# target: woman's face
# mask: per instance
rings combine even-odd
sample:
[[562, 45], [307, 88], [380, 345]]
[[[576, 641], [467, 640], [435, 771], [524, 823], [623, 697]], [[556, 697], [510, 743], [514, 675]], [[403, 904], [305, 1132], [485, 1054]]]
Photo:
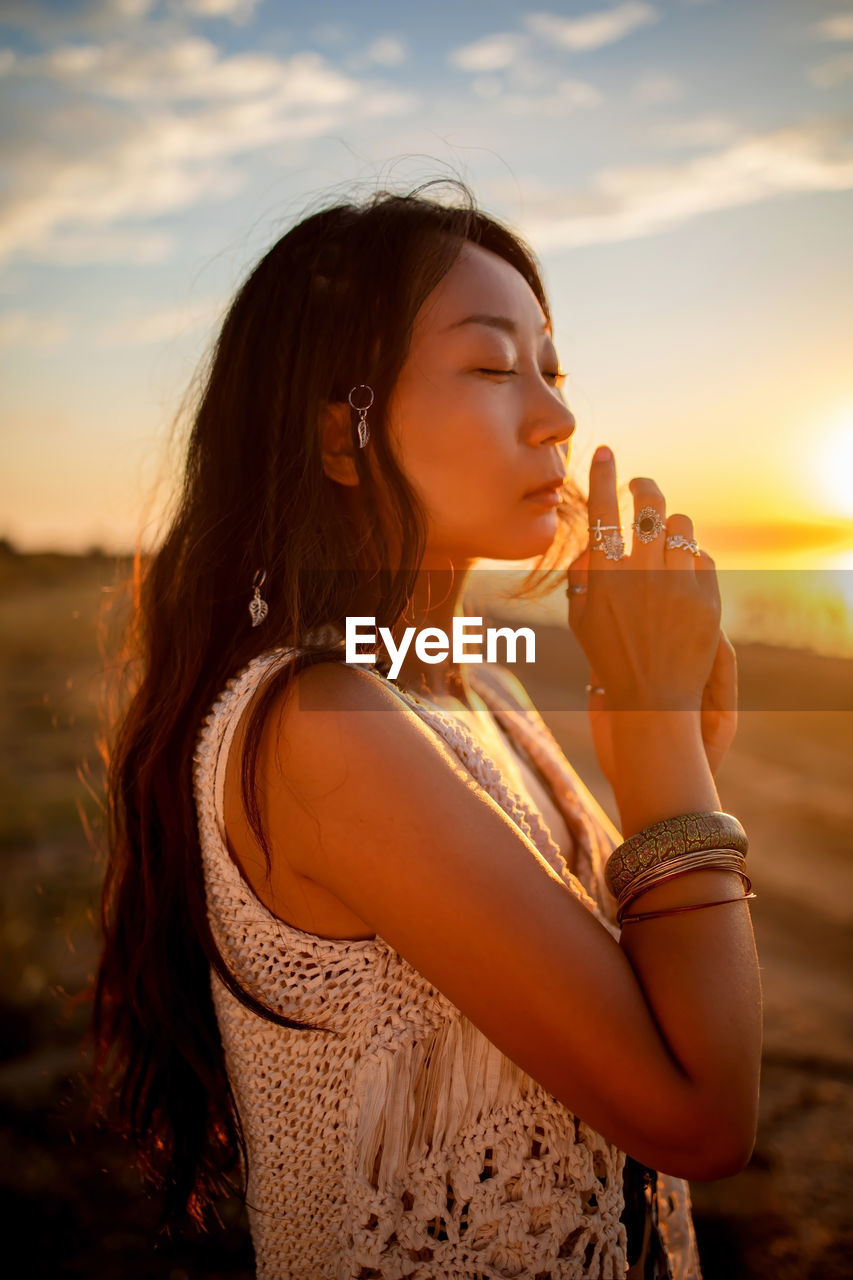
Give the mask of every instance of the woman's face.
[[401, 466], [423, 504], [429, 521], [425, 565], [461, 565], [481, 557], [514, 560], [540, 555], [552, 543], [558, 524], [553, 490], [530, 497], [531, 491], [564, 478], [575, 420], [561, 396], [558, 358], [540, 305], [524, 278], [501, 257], [470, 243], [420, 309], [415, 321], [411, 345], [390, 404], [390, 428]]

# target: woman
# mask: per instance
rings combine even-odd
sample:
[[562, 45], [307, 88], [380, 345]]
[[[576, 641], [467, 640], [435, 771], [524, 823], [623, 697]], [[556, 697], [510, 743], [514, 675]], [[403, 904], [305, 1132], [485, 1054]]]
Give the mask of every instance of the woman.
[[[166, 1213], [201, 1216], [239, 1160], [243, 1169], [259, 1278], [699, 1276], [685, 1179], [724, 1177], [745, 1165], [755, 1138], [761, 1029], [759, 980], [748, 908], [743, 829], [721, 810], [712, 777], [734, 730], [732, 651], [721, 635], [714, 566], [651, 479], [634, 479], [635, 534], [628, 554], [619, 529], [614, 459], [605, 449], [592, 459], [588, 512], [565, 476], [574, 418], [563, 400], [545, 293], [532, 255], [513, 234], [468, 204], [450, 209], [419, 194], [331, 208], [306, 219], [278, 242], [243, 285], [224, 323], [193, 426], [181, 507], [141, 586], [139, 684], [116, 741], [110, 778], [111, 846], [95, 1018], [101, 1090], [116, 1089], [127, 1128], [166, 1194]], [[387, 677], [408, 628], [452, 630], [468, 570], [484, 557], [568, 567], [570, 622], [592, 665], [590, 710], [597, 751], [619, 804], [623, 842], [568, 764], [517, 680], [498, 663], [474, 665], [411, 642], [392, 681]], [[374, 664], [345, 646], [348, 619], [387, 629]]]

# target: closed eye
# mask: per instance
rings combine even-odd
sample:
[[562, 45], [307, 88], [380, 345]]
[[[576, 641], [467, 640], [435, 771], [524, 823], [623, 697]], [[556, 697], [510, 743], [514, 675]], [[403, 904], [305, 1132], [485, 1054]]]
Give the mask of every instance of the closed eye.
[[[542, 371], [542, 377], [558, 389], [562, 387], [567, 379], [567, 373], [560, 371], [547, 371]], [[506, 377], [515, 375], [516, 370], [508, 369], [480, 368], [477, 371], [490, 376], [497, 376]]]

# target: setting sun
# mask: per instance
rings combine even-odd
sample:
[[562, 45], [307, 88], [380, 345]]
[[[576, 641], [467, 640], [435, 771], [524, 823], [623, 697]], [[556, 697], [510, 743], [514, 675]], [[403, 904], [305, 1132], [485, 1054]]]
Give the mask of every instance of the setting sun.
[[853, 405], [848, 405], [832, 415], [821, 435], [815, 457], [813, 474], [817, 483], [819, 500], [826, 505], [823, 514], [832, 515], [853, 516]]

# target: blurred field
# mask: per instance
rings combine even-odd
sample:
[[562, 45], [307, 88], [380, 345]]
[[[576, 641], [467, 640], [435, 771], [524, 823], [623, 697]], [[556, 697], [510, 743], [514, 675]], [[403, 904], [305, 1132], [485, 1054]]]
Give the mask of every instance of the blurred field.
[[[145, 1197], [118, 1141], [87, 1126], [85, 1090], [76, 1081], [88, 1011], [81, 999], [96, 958], [95, 916], [100, 868], [80, 818], [97, 824], [97, 809], [77, 771], [88, 763], [97, 781], [96, 706], [102, 682], [95, 628], [118, 567], [105, 557], [17, 556], [0, 546], [0, 751], [0, 858], [2, 862], [0, 1001], [0, 1171], [2, 1203], [28, 1253], [27, 1276], [188, 1279], [251, 1276], [251, 1256], [240, 1206], [223, 1205], [224, 1228], [208, 1237], [156, 1242], [153, 1229], [157, 1206]], [[853, 1190], [853, 1041], [849, 997], [853, 887], [851, 774], [853, 662], [757, 644], [739, 647], [740, 682], [753, 693], [748, 706], [808, 706], [838, 710], [749, 710], [718, 782], [723, 805], [741, 817], [751, 836], [750, 864], [758, 899], [752, 906], [767, 1004], [759, 1141], [749, 1167], [733, 1179], [693, 1185], [695, 1215], [706, 1280], [835, 1280], [849, 1276], [853, 1239], [847, 1210]], [[612, 800], [595, 764], [582, 707], [586, 665], [563, 630], [537, 627], [537, 665], [520, 673], [573, 764], [614, 818]], [[568, 703], [553, 690], [578, 689], [577, 710], [548, 710]], [[787, 684], [795, 699], [778, 697]]]

